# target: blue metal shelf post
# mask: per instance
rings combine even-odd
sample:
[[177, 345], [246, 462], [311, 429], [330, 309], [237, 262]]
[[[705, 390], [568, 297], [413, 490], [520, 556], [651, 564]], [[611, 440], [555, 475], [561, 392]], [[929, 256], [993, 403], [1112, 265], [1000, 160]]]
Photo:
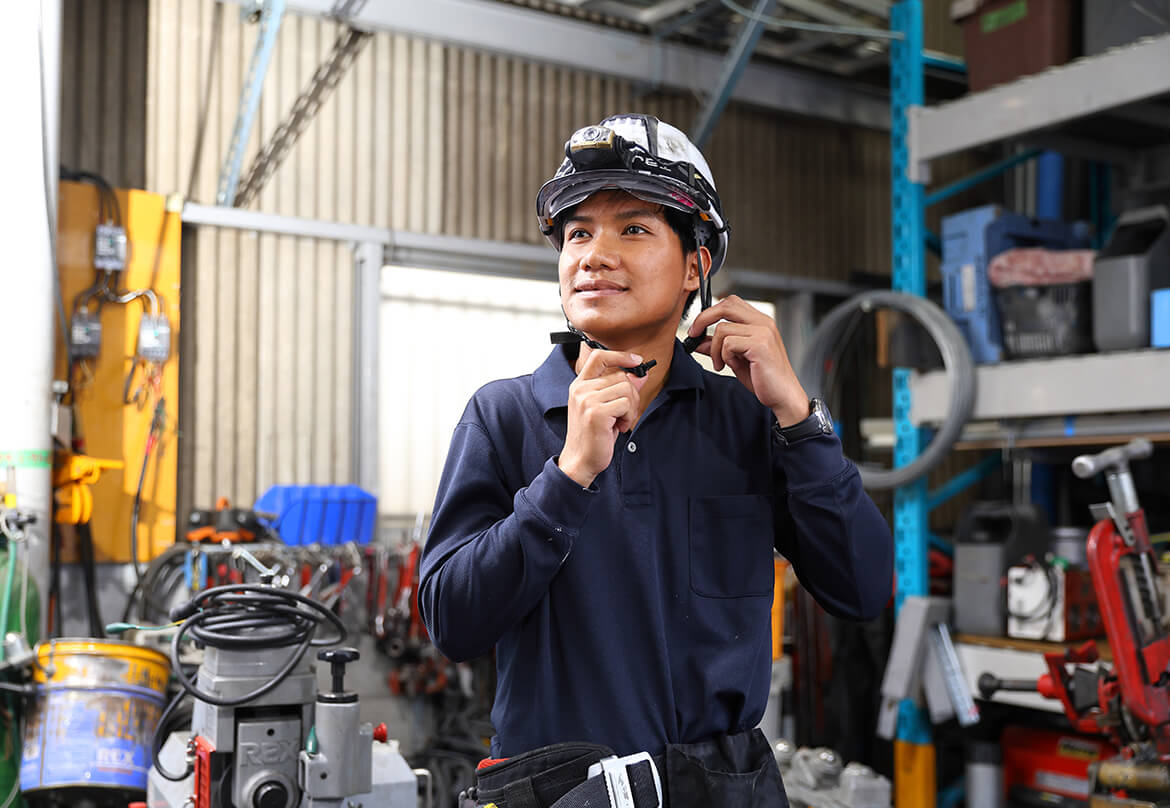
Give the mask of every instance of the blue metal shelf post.
[[[924, 103], [922, 19], [921, 0], [902, 0], [891, 8], [890, 27], [903, 35], [891, 42], [890, 66], [892, 169], [892, 286], [895, 290], [925, 296], [925, 187], [908, 179], [908, 108]], [[922, 479], [895, 492], [894, 519], [896, 587], [894, 608], [898, 611], [907, 596], [928, 596], [928, 533], [926, 480]], [[931, 808], [935, 802], [935, 760], [929, 721], [922, 709], [909, 699], [900, 705], [895, 753], [895, 803], [898, 808]], [[922, 431], [910, 421], [910, 369], [896, 368], [893, 374], [896, 467], [911, 463], [923, 449]]]

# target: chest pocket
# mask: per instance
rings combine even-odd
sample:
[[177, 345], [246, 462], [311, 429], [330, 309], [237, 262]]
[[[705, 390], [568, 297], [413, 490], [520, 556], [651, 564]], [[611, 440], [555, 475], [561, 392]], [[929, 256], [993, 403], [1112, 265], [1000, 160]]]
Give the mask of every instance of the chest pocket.
[[729, 598], [764, 595], [771, 595], [774, 581], [773, 550], [774, 539], [771, 498], [763, 495], [732, 495], [734, 496], [692, 497], [689, 501], [689, 531], [690, 581], [693, 592], [704, 597]]

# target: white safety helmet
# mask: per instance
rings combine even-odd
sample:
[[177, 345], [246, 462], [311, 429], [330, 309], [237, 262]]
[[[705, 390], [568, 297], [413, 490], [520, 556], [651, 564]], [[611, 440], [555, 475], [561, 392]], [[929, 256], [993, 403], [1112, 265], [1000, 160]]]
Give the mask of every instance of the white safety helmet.
[[[697, 245], [708, 247], [712, 257], [708, 278], [720, 268], [726, 256], [729, 230], [708, 164], [699, 150], [682, 131], [647, 114], [621, 114], [606, 118], [597, 125], [577, 130], [565, 145], [566, 157], [554, 177], [543, 185], [537, 196], [537, 213], [541, 230], [558, 251], [562, 248], [563, 234], [557, 220], [563, 212], [601, 190], [621, 190], [641, 199], [693, 215]], [[709, 285], [704, 278], [703, 306], [709, 305]]]

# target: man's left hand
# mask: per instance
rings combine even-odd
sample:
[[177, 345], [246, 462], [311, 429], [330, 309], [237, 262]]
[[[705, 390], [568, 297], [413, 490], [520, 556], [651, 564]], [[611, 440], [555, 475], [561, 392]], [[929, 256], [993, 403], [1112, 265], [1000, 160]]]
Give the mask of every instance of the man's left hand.
[[688, 329], [688, 336], [699, 335], [710, 326], [717, 323], [713, 334], [704, 340], [695, 350], [710, 357], [715, 371], [721, 371], [724, 366], [730, 367], [740, 382], [757, 397], [760, 402], [772, 410], [781, 426], [790, 426], [805, 419], [809, 412], [809, 400], [792, 367], [774, 320], [733, 294], [700, 313]]

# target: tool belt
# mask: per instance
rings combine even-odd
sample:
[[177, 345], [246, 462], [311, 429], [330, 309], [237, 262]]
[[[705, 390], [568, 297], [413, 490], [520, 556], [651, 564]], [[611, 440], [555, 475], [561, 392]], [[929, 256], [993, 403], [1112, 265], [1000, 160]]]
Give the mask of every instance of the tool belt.
[[563, 743], [537, 749], [482, 768], [477, 773], [475, 786], [460, 796], [460, 808], [723, 808], [788, 808], [788, 803], [770, 745], [758, 728], [692, 744], [670, 744], [663, 753], [654, 757], [645, 752], [618, 758], [608, 747], [587, 743]]

